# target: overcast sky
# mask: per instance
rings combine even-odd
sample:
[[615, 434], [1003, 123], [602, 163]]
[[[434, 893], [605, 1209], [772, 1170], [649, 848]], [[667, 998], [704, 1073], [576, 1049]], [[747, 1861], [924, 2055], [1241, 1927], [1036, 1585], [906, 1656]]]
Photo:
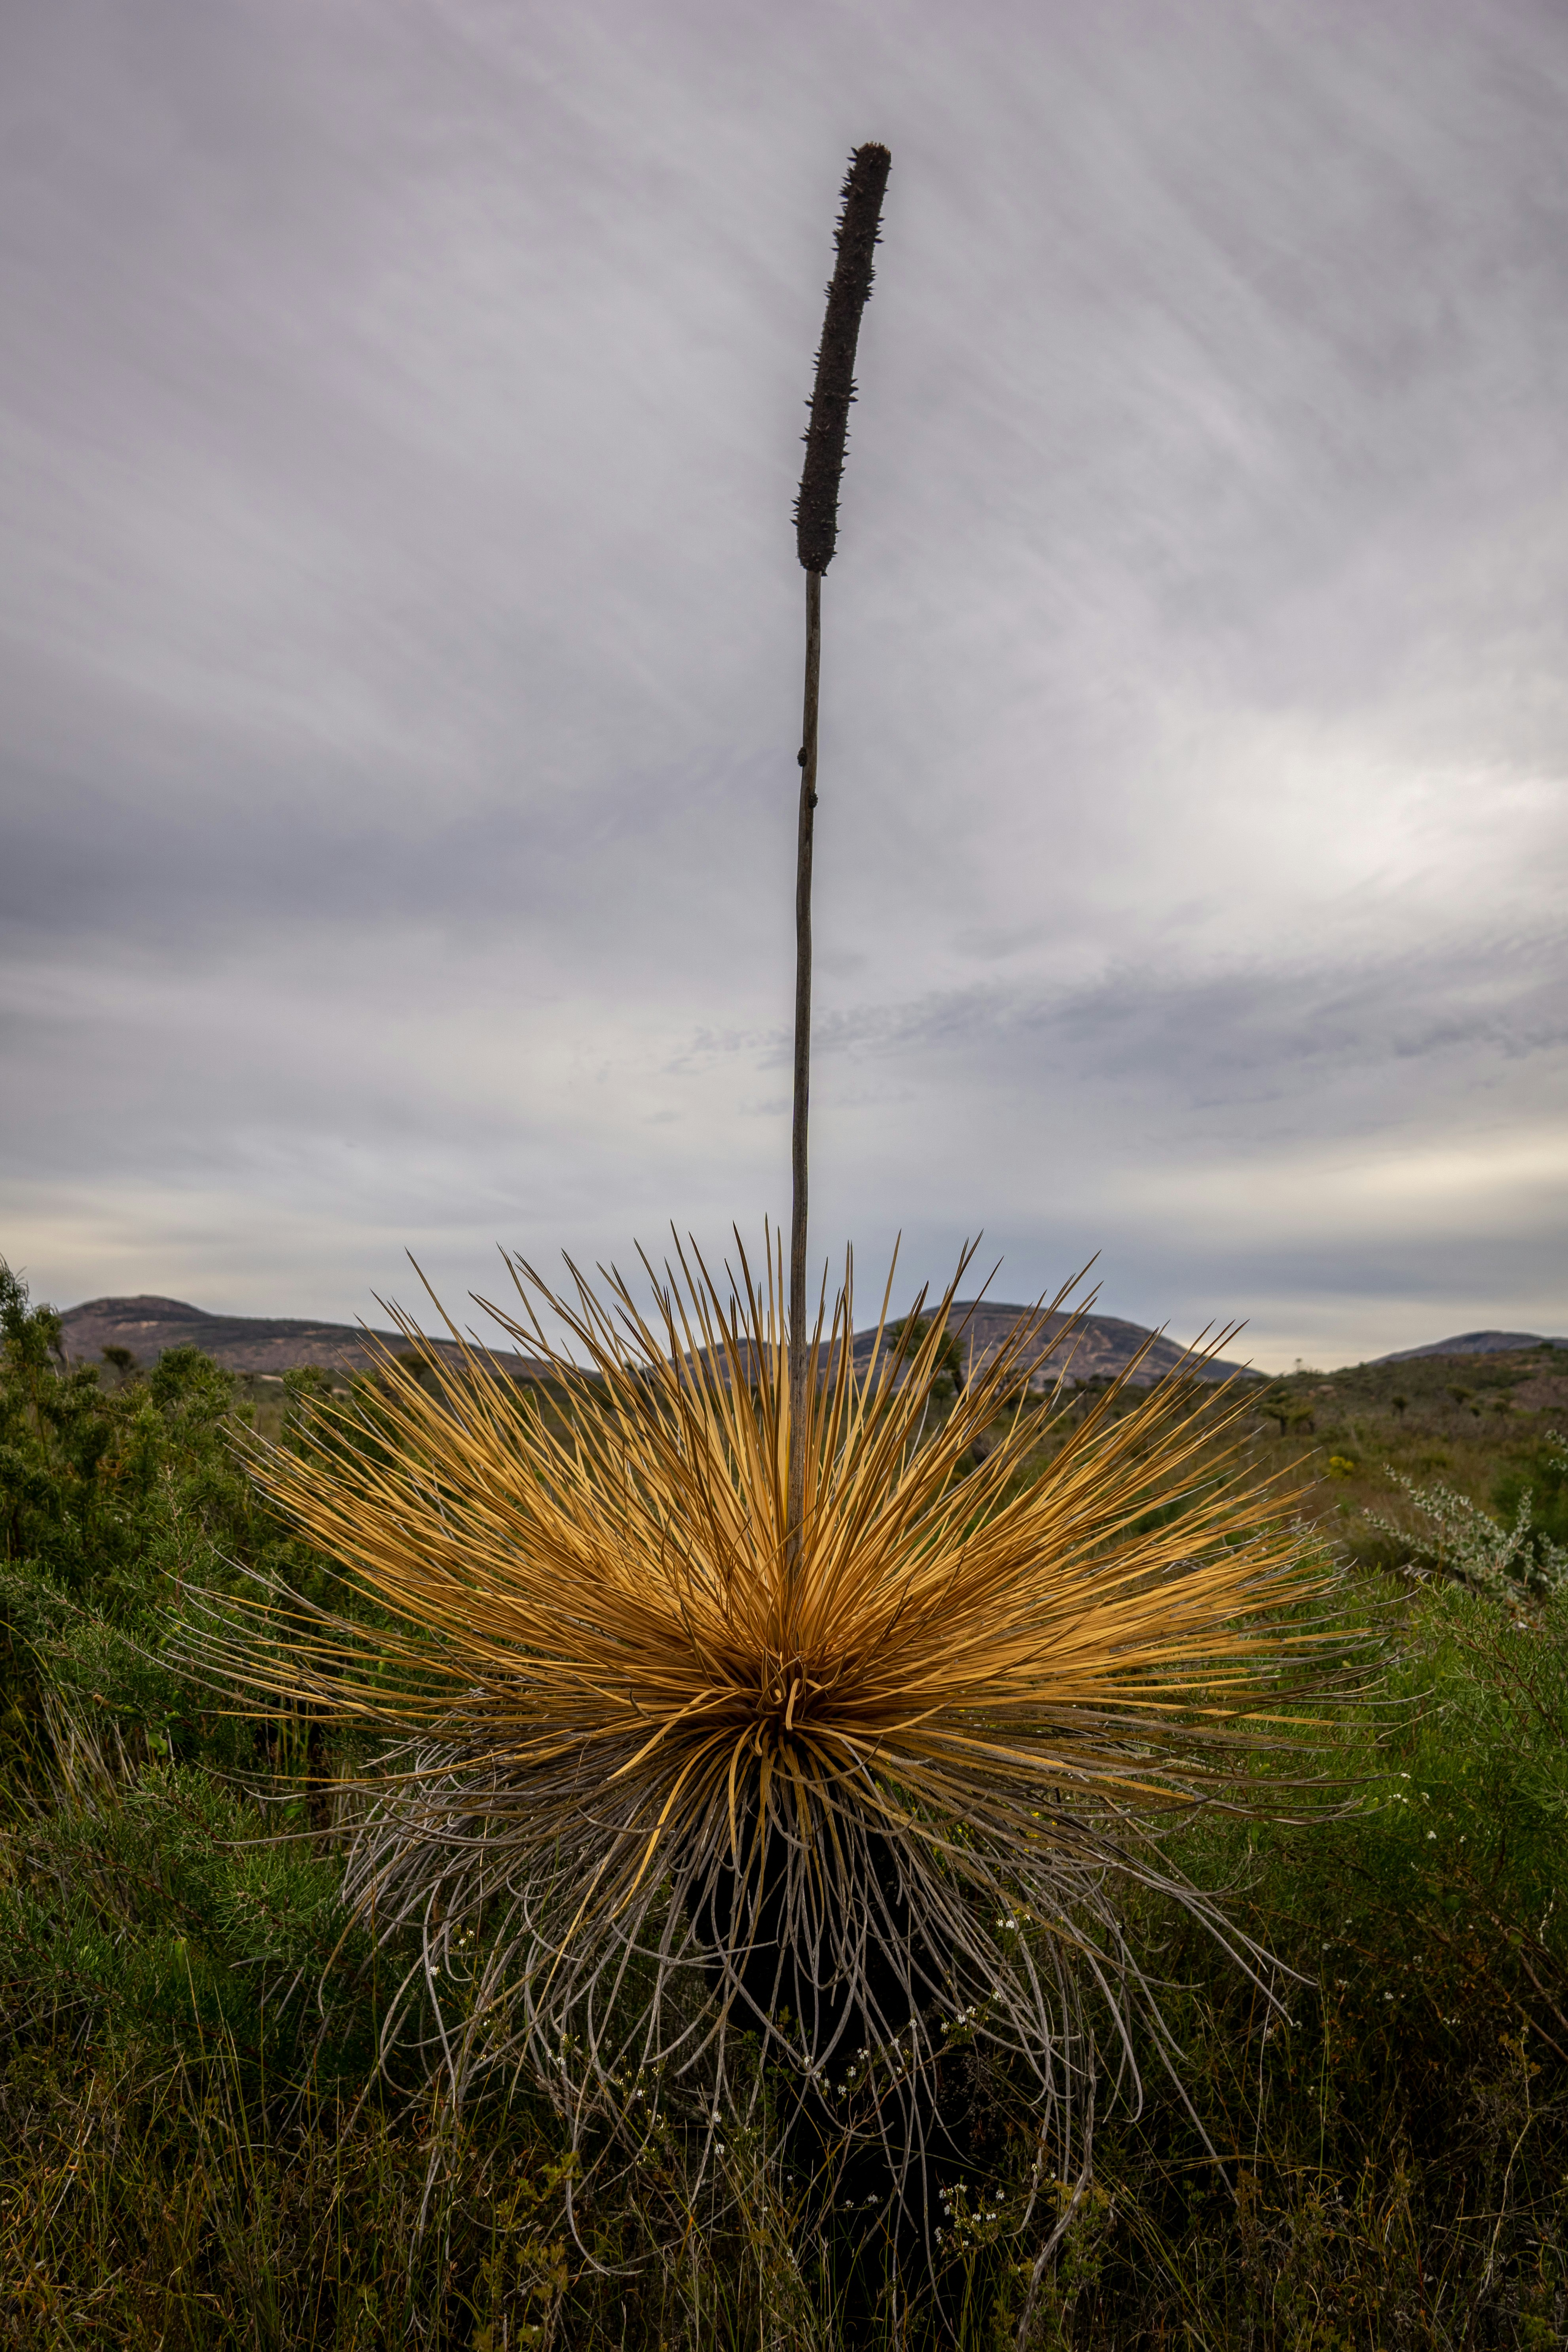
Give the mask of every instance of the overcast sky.
[[789, 519], [845, 155], [877, 138], [894, 157], [825, 623], [812, 1239], [871, 1289], [901, 1228], [900, 1300], [982, 1227], [1001, 1298], [1034, 1297], [1098, 1253], [1103, 1307], [1186, 1338], [1213, 1318], [1246, 1318], [1256, 1361], [1340, 1363], [1483, 1325], [1568, 1331], [1564, 773], [1568, 773], [1568, 25], [1561, 0], [13, 0], [0, 11], [0, 1249], [55, 1303], [150, 1289], [223, 1310], [352, 1318], [414, 1289], [405, 1248], [451, 1297], [494, 1286], [497, 1243], [547, 1265], [787, 1214], [793, 858], [804, 591]]

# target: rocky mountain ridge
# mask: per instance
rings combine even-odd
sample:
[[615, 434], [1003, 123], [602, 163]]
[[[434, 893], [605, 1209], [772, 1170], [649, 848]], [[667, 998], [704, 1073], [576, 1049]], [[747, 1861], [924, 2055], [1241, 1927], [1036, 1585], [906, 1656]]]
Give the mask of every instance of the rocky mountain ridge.
[[[74, 1363], [100, 1361], [106, 1348], [126, 1348], [138, 1366], [148, 1367], [171, 1348], [194, 1344], [228, 1370], [244, 1374], [276, 1374], [307, 1365], [354, 1374], [371, 1369], [377, 1360], [377, 1345], [399, 1352], [408, 1344], [398, 1331], [301, 1318], [278, 1318], [217, 1315], [159, 1295], [90, 1300], [63, 1312], [61, 1336], [68, 1360]], [[499, 1347], [492, 1351], [508, 1370], [521, 1379], [545, 1377], [548, 1368], [538, 1360]], [[428, 1343], [439, 1357], [456, 1359], [460, 1351], [451, 1339], [433, 1339]]]
[[[319, 1320], [216, 1314], [168, 1297], [143, 1295], [89, 1300], [62, 1315], [62, 1343], [71, 1363], [98, 1362], [107, 1348], [127, 1348], [137, 1365], [149, 1366], [172, 1347], [195, 1345], [236, 1373], [274, 1375], [305, 1365], [354, 1374], [374, 1365], [377, 1345], [397, 1350], [406, 1344], [397, 1331]], [[1134, 1384], [1148, 1385], [1183, 1365], [1185, 1351], [1168, 1337], [1121, 1318], [1091, 1312], [1068, 1341], [1068, 1317], [1059, 1312], [1047, 1319], [1025, 1352], [1032, 1387], [1040, 1391], [1062, 1374], [1068, 1387], [1117, 1375], [1143, 1352]], [[1016, 1302], [955, 1301], [951, 1323], [968, 1376], [990, 1363], [1031, 1309]], [[1548, 1346], [1568, 1349], [1568, 1339], [1545, 1340], [1536, 1335], [1488, 1330], [1472, 1332], [1372, 1360], [1385, 1366], [1436, 1357], [1494, 1355]], [[548, 1376], [545, 1364], [500, 1346], [493, 1352], [514, 1376], [527, 1380]], [[1189, 1366], [1199, 1377], [1214, 1381], [1236, 1374], [1262, 1377], [1230, 1358], [1213, 1358]], [[856, 1363], [862, 1372], [870, 1361], [876, 1334], [868, 1328], [856, 1335]], [[457, 1357], [455, 1342], [437, 1338], [428, 1342], [439, 1357]]]
[[[1144, 1388], [1181, 1368], [1205, 1381], [1217, 1381], [1232, 1376], [1262, 1377], [1242, 1363], [1216, 1357], [1195, 1359], [1170, 1338], [1121, 1318], [1090, 1312], [1078, 1320], [1060, 1311], [1044, 1318], [1023, 1352], [1031, 1388], [1040, 1391], [1061, 1377], [1068, 1387], [1116, 1376], [1140, 1359], [1131, 1384]], [[1018, 1303], [955, 1300], [949, 1321], [969, 1379], [990, 1364], [1034, 1310]], [[869, 1362], [875, 1341], [874, 1330], [857, 1334], [855, 1357], [861, 1370]]]
[[1428, 1357], [1500, 1354], [1542, 1347], [1568, 1349], [1568, 1338], [1545, 1338], [1541, 1335], [1491, 1330], [1484, 1330], [1458, 1335], [1437, 1342], [1396, 1351], [1371, 1360], [1379, 1363], [1405, 1362]]
[[[232, 1372], [268, 1375], [307, 1365], [350, 1373], [369, 1370], [376, 1360], [376, 1343], [398, 1350], [407, 1344], [397, 1332], [318, 1320], [217, 1315], [163, 1296], [90, 1299], [63, 1313], [62, 1343], [71, 1363], [98, 1362], [107, 1348], [125, 1348], [139, 1366], [149, 1366], [171, 1348], [194, 1344]], [[1059, 1313], [1047, 1319], [1025, 1353], [1034, 1386], [1043, 1388], [1065, 1369], [1068, 1385], [1114, 1376], [1144, 1352], [1134, 1383], [1147, 1386], [1181, 1364], [1184, 1353], [1173, 1341], [1121, 1318], [1087, 1315], [1068, 1348], [1068, 1366], [1058, 1361], [1069, 1318]], [[970, 1374], [990, 1362], [1030, 1308], [1016, 1304], [967, 1301], [954, 1305], [952, 1327]], [[545, 1378], [548, 1368], [536, 1360], [497, 1349], [498, 1358], [515, 1377]], [[1195, 1368], [1205, 1379], [1218, 1380], [1245, 1368], [1213, 1359]], [[857, 1334], [856, 1359], [862, 1371], [870, 1360], [875, 1331]], [[428, 1342], [440, 1356], [457, 1355], [455, 1342], [437, 1339]]]

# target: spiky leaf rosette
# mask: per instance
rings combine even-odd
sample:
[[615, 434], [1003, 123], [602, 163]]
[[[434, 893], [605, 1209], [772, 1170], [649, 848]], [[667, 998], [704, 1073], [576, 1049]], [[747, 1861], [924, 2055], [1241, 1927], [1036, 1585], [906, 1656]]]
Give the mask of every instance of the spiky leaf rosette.
[[[442, 2031], [455, 2074], [483, 2054], [521, 2051], [578, 2101], [656, 2079], [716, 2098], [740, 2028], [789, 2056], [808, 2084], [840, 2077], [862, 2046], [883, 2052], [879, 2098], [928, 2064], [956, 2017], [1026, 2055], [1067, 2138], [1086, 2063], [1081, 2001], [1097, 1985], [1125, 2026], [1141, 1983], [1121, 1925], [1129, 1885], [1163, 1885], [1224, 1935], [1220, 1916], [1162, 1856], [1159, 1826], [1204, 1804], [1248, 1804], [1265, 1749], [1300, 1738], [1300, 1669], [1329, 1654], [1301, 1610], [1326, 1580], [1272, 1497], [1215, 1469], [1247, 1406], [1246, 1391], [1176, 1381], [1110, 1391], [1057, 1423], [1060, 1444], [1041, 1476], [1020, 1480], [1042, 1413], [1017, 1408], [1009, 1433], [972, 1468], [974, 1442], [1019, 1395], [1031, 1325], [971, 1381], [946, 1418], [933, 1410], [954, 1293], [857, 1362], [848, 1282], [815, 1341], [804, 1539], [793, 1570], [784, 1546], [789, 1409], [782, 1264], [769, 1249], [766, 1276], [711, 1279], [700, 1255], [677, 1254], [647, 1316], [618, 1276], [558, 1297], [517, 1263], [518, 1311], [486, 1310], [554, 1369], [556, 1395], [523, 1389], [477, 1346], [426, 1375], [388, 1356], [373, 1432], [345, 1405], [321, 1407], [316, 1448], [267, 1454], [259, 1475], [285, 1512], [373, 1603], [376, 1625], [271, 1596], [264, 1639], [212, 1633], [216, 1663], [258, 1690], [385, 1735], [385, 1760], [362, 1776], [347, 1892], [381, 1933], [418, 1927], [427, 1985], [463, 1988]], [[539, 1308], [570, 1333], [570, 1356], [548, 1337]], [[1282, 1801], [1279, 1757], [1268, 1759], [1270, 1809]]]

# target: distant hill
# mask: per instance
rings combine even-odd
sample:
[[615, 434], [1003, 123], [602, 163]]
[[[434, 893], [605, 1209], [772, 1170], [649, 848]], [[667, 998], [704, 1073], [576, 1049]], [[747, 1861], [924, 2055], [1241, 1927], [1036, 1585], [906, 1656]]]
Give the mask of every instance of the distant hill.
[[[168, 1349], [193, 1344], [236, 1373], [276, 1374], [306, 1364], [347, 1372], [363, 1371], [375, 1362], [374, 1340], [397, 1350], [406, 1345], [399, 1333], [306, 1319], [220, 1316], [168, 1297], [148, 1295], [89, 1300], [63, 1313], [62, 1343], [72, 1363], [98, 1362], [105, 1347], [126, 1347], [139, 1365], [151, 1366]], [[1135, 1384], [1149, 1385], [1178, 1366], [1183, 1352], [1175, 1343], [1130, 1321], [1101, 1314], [1086, 1317], [1070, 1352], [1069, 1386], [1121, 1372], [1148, 1342]], [[991, 1361], [1029, 1308], [1015, 1304], [958, 1302], [952, 1323], [971, 1374]], [[1065, 1314], [1049, 1318], [1025, 1354], [1034, 1385], [1042, 1388], [1058, 1376]], [[522, 1380], [546, 1378], [549, 1369], [536, 1359], [497, 1351], [508, 1370]], [[862, 1371], [869, 1362], [876, 1335], [868, 1329], [857, 1335], [856, 1358]], [[1245, 1368], [1217, 1360], [1202, 1368], [1202, 1378], [1218, 1380]], [[457, 1356], [453, 1341], [436, 1339], [429, 1343], [441, 1356]]]
[[1568, 1338], [1545, 1339], [1540, 1335], [1486, 1330], [1463, 1334], [1412, 1349], [1394, 1352], [1371, 1360], [1377, 1363], [1404, 1362], [1425, 1357], [1502, 1354], [1545, 1346], [1568, 1349]]
[[[1068, 1386], [1120, 1374], [1146, 1346], [1147, 1352], [1132, 1384], [1148, 1387], [1182, 1365], [1184, 1350], [1173, 1341], [1131, 1321], [1092, 1313], [1083, 1318], [1067, 1355]], [[1032, 1309], [1017, 1304], [955, 1301], [949, 1322], [963, 1351], [969, 1378], [990, 1363]], [[1063, 1370], [1063, 1336], [1071, 1318], [1062, 1312], [1046, 1318], [1022, 1359], [1030, 1368], [1032, 1387], [1043, 1388]], [[1200, 1377], [1215, 1382], [1234, 1375], [1262, 1377], [1233, 1360], [1215, 1359], [1196, 1369]], [[857, 1335], [856, 1358], [862, 1367], [869, 1360], [875, 1334], [868, 1331]]]
[[[164, 1351], [183, 1345], [195, 1345], [227, 1370], [239, 1373], [273, 1373], [308, 1365], [350, 1372], [364, 1371], [375, 1362], [374, 1340], [395, 1350], [408, 1344], [398, 1332], [312, 1320], [215, 1315], [174, 1298], [147, 1295], [90, 1300], [66, 1311], [62, 1317], [62, 1344], [72, 1363], [98, 1361], [107, 1346], [128, 1348], [138, 1364], [150, 1367]], [[508, 1370], [522, 1380], [546, 1377], [548, 1368], [538, 1360], [497, 1349], [496, 1352]], [[449, 1339], [427, 1343], [442, 1357], [457, 1358], [458, 1350]]]
[[1568, 1411], [1568, 1348], [1536, 1337], [1517, 1347], [1458, 1348], [1451, 1341], [1332, 1370], [1301, 1368], [1273, 1381], [1267, 1412], [1285, 1407], [1291, 1415], [1313, 1423], [1320, 1437], [1335, 1429], [1348, 1442], [1338, 1449], [1347, 1457], [1358, 1454], [1357, 1433], [1351, 1422], [1339, 1418], [1364, 1412], [1379, 1417], [1389, 1414], [1398, 1427], [1424, 1425], [1443, 1433], [1442, 1444], [1462, 1432], [1466, 1444], [1474, 1443], [1482, 1417], [1495, 1413], [1522, 1416], [1550, 1415], [1554, 1419]]
[[[1064, 1338], [1071, 1318], [1058, 1313], [1045, 1318], [1024, 1350], [1020, 1362], [1027, 1369], [1030, 1387], [1038, 1392], [1054, 1384], [1059, 1374], [1068, 1389], [1122, 1372], [1142, 1349], [1147, 1350], [1131, 1385], [1148, 1388], [1184, 1363], [1184, 1350], [1174, 1342], [1123, 1318], [1093, 1314], [1083, 1317], [1069, 1347]], [[1021, 1321], [1028, 1320], [1035, 1310], [1018, 1304], [962, 1301], [953, 1303], [949, 1327], [962, 1352], [967, 1380], [991, 1363]], [[1231, 1360], [1215, 1359], [1204, 1365], [1186, 1367], [1205, 1381], [1218, 1381], [1234, 1375], [1257, 1380], [1264, 1376]], [[873, 1327], [856, 1333], [854, 1349], [857, 1371], [863, 1376], [873, 1360], [877, 1335]]]

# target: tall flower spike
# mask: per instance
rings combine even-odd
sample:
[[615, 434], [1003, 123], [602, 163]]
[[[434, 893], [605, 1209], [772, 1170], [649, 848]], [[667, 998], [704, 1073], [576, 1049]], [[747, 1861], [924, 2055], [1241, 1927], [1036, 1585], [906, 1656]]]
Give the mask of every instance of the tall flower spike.
[[[796, 515], [798, 554], [806, 573], [806, 632], [795, 893], [796, 954], [791, 1160], [792, 1180], [789, 1293], [789, 1367], [793, 1425], [799, 1431], [805, 1422], [806, 1264], [808, 1217], [808, 1124], [813, 947], [811, 906], [817, 780], [822, 579], [836, 545], [837, 506], [860, 319], [870, 289], [882, 201], [890, 163], [888, 148], [869, 142], [854, 152], [842, 192], [842, 210], [837, 233], [837, 262], [830, 282]], [[787, 1467], [789, 1559], [792, 1568], [799, 1556], [804, 1503], [805, 1461], [797, 1445]]]
[[868, 142], [854, 152], [841, 194], [843, 207], [837, 232], [837, 260], [830, 285], [805, 440], [806, 451], [795, 511], [798, 559], [808, 573], [824, 574], [835, 553], [839, 486], [843, 470], [849, 407], [854, 399], [854, 366], [861, 317], [871, 288], [882, 205], [891, 157], [885, 145]]

